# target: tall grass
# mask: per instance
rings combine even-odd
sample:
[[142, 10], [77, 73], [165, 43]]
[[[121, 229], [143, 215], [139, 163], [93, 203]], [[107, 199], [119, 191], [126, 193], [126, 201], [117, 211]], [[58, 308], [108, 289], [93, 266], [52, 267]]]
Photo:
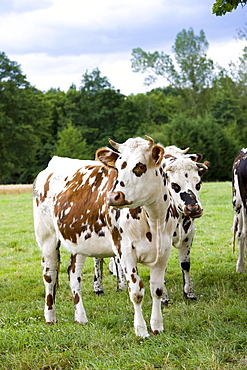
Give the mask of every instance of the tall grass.
[[[0, 194], [1, 223], [0, 237], [0, 369], [36, 370], [61, 369], [119, 369], [123, 370], [134, 369], [142, 370], [161, 369], [188, 369], [222, 370], [229, 369], [247, 369], [247, 275], [234, 272], [237, 256], [232, 253], [232, 236], [231, 229], [233, 217], [231, 202], [231, 184], [227, 183], [206, 183], [202, 185], [201, 196], [204, 208], [204, 216], [196, 221], [197, 230], [192, 251], [191, 271], [198, 300], [191, 302], [184, 301], [182, 290], [182, 278], [177, 256], [177, 251], [173, 249], [166, 275], [166, 281], [171, 303], [164, 311], [165, 332], [144, 340], [136, 337], [133, 328], [133, 309], [126, 291], [116, 292], [116, 279], [110, 275], [105, 264], [104, 283], [105, 296], [97, 297], [93, 292], [93, 260], [88, 258], [84, 269], [83, 282], [84, 303], [89, 321], [86, 325], [78, 325], [73, 322], [73, 306], [66, 273], [69, 254], [62, 249], [62, 258], [59, 289], [57, 295], [57, 310], [58, 324], [46, 326], [43, 319], [44, 291], [40, 261], [40, 253], [34, 239], [33, 230], [31, 194]], [[143, 307], [144, 315], [148, 321], [150, 317], [151, 301], [149, 290], [149, 269], [140, 265], [139, 270], [145, 284], [146, 290]]]
[[17, 184], [19, 185], [13, 184], [9, 184], [7, 185], [0, 185], [0, 194], [17, 194], [29, 192], [30, 194], [32, 191], [32, 184]]

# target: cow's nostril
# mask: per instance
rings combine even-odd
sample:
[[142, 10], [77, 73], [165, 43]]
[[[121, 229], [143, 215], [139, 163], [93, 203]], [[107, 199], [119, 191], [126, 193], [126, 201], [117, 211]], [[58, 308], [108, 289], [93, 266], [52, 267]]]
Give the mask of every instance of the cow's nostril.
[[120, 199], [121, 198], [120, 193], [116, 193], [118, 194], [115, 196], [115, 199], [116, 201]]
[[188, 205], [184, 208], [184, 212], [185, 216], [187, 216], [193, 218], [198, 218], [202, 216], [202, 211], [201, 207], [197, 204], [193, 204], [195, 205]]
[[132, 204], [132, 202], [127, 202], [129, 201], [125, 200], [125, 196], [122, 192], [118, 191], [120, 192], [113, 192], [109, 194], [109, 204], [110, 206], [114, 206], [118, 207], [125, 206]]

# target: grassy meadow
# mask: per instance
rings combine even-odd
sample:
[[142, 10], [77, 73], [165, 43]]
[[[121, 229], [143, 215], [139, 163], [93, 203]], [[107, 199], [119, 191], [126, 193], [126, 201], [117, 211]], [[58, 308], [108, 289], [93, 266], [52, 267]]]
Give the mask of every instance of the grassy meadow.
[[[31, 193], [7, 194], [0, 194], [0, 209], [1, 213], [0, 236], [0, 370], [35, 370], [86, 369], [136, 370], [169, 369], [203, 370], [247, 369], [247, 275], [235, 273], [238, 247], [234, 255], [232, 249], [232, 228], [233, 213], [231, 202], [231, 182], [223, 183], [204, 183], [200, 192], [205, 214], [196, 221], [196, 234], [192, 250], [191, 272], [198, 301], [186, 302], [182, 293], [182, 275], [179, 267], [177, 250], [173, 248], [166, 275], [167, 288], [171, 302], [163, 311], [165, 330], [162, 334], [145, 339], [137, 338], [134, 333], [133, 324], [133, 308], [126, 291], [116, 293], [116, 279], [108, 273], [106, 260], [104, 272], [104, 296], [98, 297], [93, 292], [93, 260], [88, 258], [84, 269], [83, 282], [84, 303], [89, 321], [85, 326], [73, 323], [73, 305], [67, 278], [68, 253], [62, 249], [60, 284], [56, 302], [58, 323], [53, 325], [45, 325], [43, 316], [44, 290], [40, 260], [40, 253], [34, 239], [33, 229]], [[149, 269], [139, 264], [139, 271], [144, 280], [146, 291], [143, 306], [144, 315], [149, 323], [151, 304], [149, 291]]]

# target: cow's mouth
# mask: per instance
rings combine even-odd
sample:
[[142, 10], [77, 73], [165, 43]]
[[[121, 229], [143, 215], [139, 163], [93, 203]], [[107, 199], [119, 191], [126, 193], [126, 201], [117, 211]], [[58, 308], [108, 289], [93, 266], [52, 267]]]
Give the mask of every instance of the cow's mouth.
[[184, 215], [191, 218], [200, 218], [202, 216], [203, 212], [202, 208], [197, 204], [193, 204], [195, 205], [186, 205], [184, 209]]
[[111, 207], [112, 206], [119, 208], [126, 207], [130, 206], [133, 202], [132, 201], [128, 201], [125, 199], [125, 195], [121, 192], [120, 191], [118, 192], [113, 192], [109, 193], [108, 198], [108, 203]]

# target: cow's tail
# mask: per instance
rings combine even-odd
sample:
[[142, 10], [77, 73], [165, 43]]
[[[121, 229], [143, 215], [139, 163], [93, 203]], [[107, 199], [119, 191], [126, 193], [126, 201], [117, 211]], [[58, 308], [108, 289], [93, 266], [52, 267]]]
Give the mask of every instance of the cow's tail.
[[233, 233], [233, 237], [232, 246], [233, 253], [235, 253], [235, 243], [236, 239], [237, 227], [237, 219], [234, 215], [234, 220], [232, 229]]

